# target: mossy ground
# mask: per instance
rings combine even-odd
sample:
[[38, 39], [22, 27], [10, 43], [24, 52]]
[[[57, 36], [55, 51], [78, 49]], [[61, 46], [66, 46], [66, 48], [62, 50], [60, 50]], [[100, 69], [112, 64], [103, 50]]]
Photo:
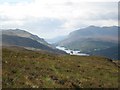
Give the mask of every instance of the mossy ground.
[[102, 88], [100, 87], [109, 88], [117, 88], [118, 86], [118, 69], [117, 65], [113, 63], [113, 62], [106, 58], [90, 56], [89, 57], [81, 56], [60, 55], [56, 55], [44, 52], [32, 51], [20, 48], [12, 48], [14, 47], [9, 48], [3, 47], [2, 52], [2, 78], [3, 78], [2, 82], [3, 88]]

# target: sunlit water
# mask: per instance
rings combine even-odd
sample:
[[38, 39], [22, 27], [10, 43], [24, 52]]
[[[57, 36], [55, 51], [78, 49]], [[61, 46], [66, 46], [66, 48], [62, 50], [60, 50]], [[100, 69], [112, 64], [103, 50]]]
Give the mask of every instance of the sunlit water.
[[69, 54], [72, 55], [76, 55], [85, 56], [89, 56], [89, 54], [81, 53], [80, 51], [67, 49], [65, 47], [57, 46], [56, 48], [60, 50], [64, 51]]

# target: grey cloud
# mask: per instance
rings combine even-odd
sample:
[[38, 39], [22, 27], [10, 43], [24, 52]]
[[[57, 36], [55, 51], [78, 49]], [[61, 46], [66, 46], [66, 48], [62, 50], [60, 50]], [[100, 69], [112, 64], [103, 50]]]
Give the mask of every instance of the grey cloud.
[[64, 22], [57, 19], [49, 18], [41, 19], [35, 18], [33, 19], [27, 20], [22, 27], [31, 28], [32, 30], [32, 28], [37, 30], [38, 29], [42, 31], [42, 30], [45, 31], [51, 32], [52, 30], [56, 30], [55, 29], [60, 27], [63, 23]]
[[89, 19], [94, 20], [118, 20], [118, 13], [116, 12], [117, 13], [113, 12], [108, 12], [110, 13], [104, 13], [100, 14], [98, 13], [97, 15], [91, 14], [89, 18]]

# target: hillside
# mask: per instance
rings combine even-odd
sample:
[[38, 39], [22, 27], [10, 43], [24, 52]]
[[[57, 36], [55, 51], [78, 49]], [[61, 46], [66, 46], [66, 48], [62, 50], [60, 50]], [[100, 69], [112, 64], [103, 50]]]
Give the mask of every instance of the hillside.
[[40, 43], [44, 44], [45, 45], [49, 46], [51, 45], [47, 43], [44, 39], [39, 37], [36, 35], [34, 35], [24, 30], [18, 29], [10, 29], [6, 30], [2, 30], [2, 34], [11, 36], [15, 36], [29, 38], [39, 42]]
[[118, 55], [118, 46], [119, 45], [115, 46], [105, 49], [91, 52], [90, 54], [93, 55], [99, 56], [103, 56], [111, 58], [115, 60], [118, 60], [116, 59], [120, 60], [119, 56]]
[[26, 47], [30, 47], [33, 48], [31, 47], [39, 49], [47, 50], [51, 51], [52, 49], [51, 48], [40, 43], [36, 41], [29, 38], [22, 37], [14, 36], [4, 35], [3, 33], [2, 37], [2, 41], [3, 45], [13, 45]]
[[23, 48], [17, 47], [3, 47], [2, 52], [2, 59], [3, 57], [2, 63], [3, 67], [2, 72], [3, 79], [2, 84], [3, 88], [91, 88], [89, 87], [96, 88], [103, 88], [101, 87], [108, 88], [117, 88], [118, 86], [118, 68], [116, 64], [112, 62], [112, 60], [105, 58], [100, 57], [96, 57], [90, 56], [91, 57], [80, 56], [60, 55], [43, 52], [27, 50]]
[[22, 30], [16, 29], [18, 30], [6, 30], [2, 31], [2, 45], [5, 46], [19, 46], [29, 49], [30, 49], [34, 50], [32, 49], [37, 50], [42, 50], [54, 53], [65, 54], [65, 52], [59, 50], [54, 48], [49, 44], [45, 41], [43, 40], [45, 39], [42, 39], [35, 35], [33, 35], [30, 33]]
[[[96, 51], [98, 52], [102, 50], [104, 50], [104, 51], [112, 47], [114, 47], [118, 45], [118, 28], [117, 26], [105, 27], [90, 26], [88, 27], [74, 31], [69, 34], [66, 39], [63, 40], [56, 44], [59, 46], [63, 46], [69, 49], [75, 50], [73, 49], [75, 49], [85, 53], [88, 53], [93, 54], [91, 53]], [[113, 56], [111, 59], [115, 58], [119, 59], [118, 58]], [[118, 53], [117, 51], [116, 54]], [[108, 55], [107, 57], [109, 57]]]

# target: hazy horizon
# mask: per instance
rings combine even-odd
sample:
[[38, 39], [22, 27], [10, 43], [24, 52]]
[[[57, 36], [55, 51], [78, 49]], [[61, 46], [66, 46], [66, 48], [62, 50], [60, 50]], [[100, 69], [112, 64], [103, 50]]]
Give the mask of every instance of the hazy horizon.
[[118, 2], [82, 2], [79, 0], [58, 0], [60, 1], [54, 0], [25, 0], [27, 1], [21, 0], [1, 0], [0, 3], [0, 21], [1, 25], [0, 28], [5, 29], [16, 29], [16, 28], [20, 29], [25, 30], [40, 37], [47, 39], [52, 38], [59, 36], [63, 36], [68, 34], [73, 31], [82, 28], [87, 27], [91, 25], [103, 27], [101, 26], [118, 26]]

